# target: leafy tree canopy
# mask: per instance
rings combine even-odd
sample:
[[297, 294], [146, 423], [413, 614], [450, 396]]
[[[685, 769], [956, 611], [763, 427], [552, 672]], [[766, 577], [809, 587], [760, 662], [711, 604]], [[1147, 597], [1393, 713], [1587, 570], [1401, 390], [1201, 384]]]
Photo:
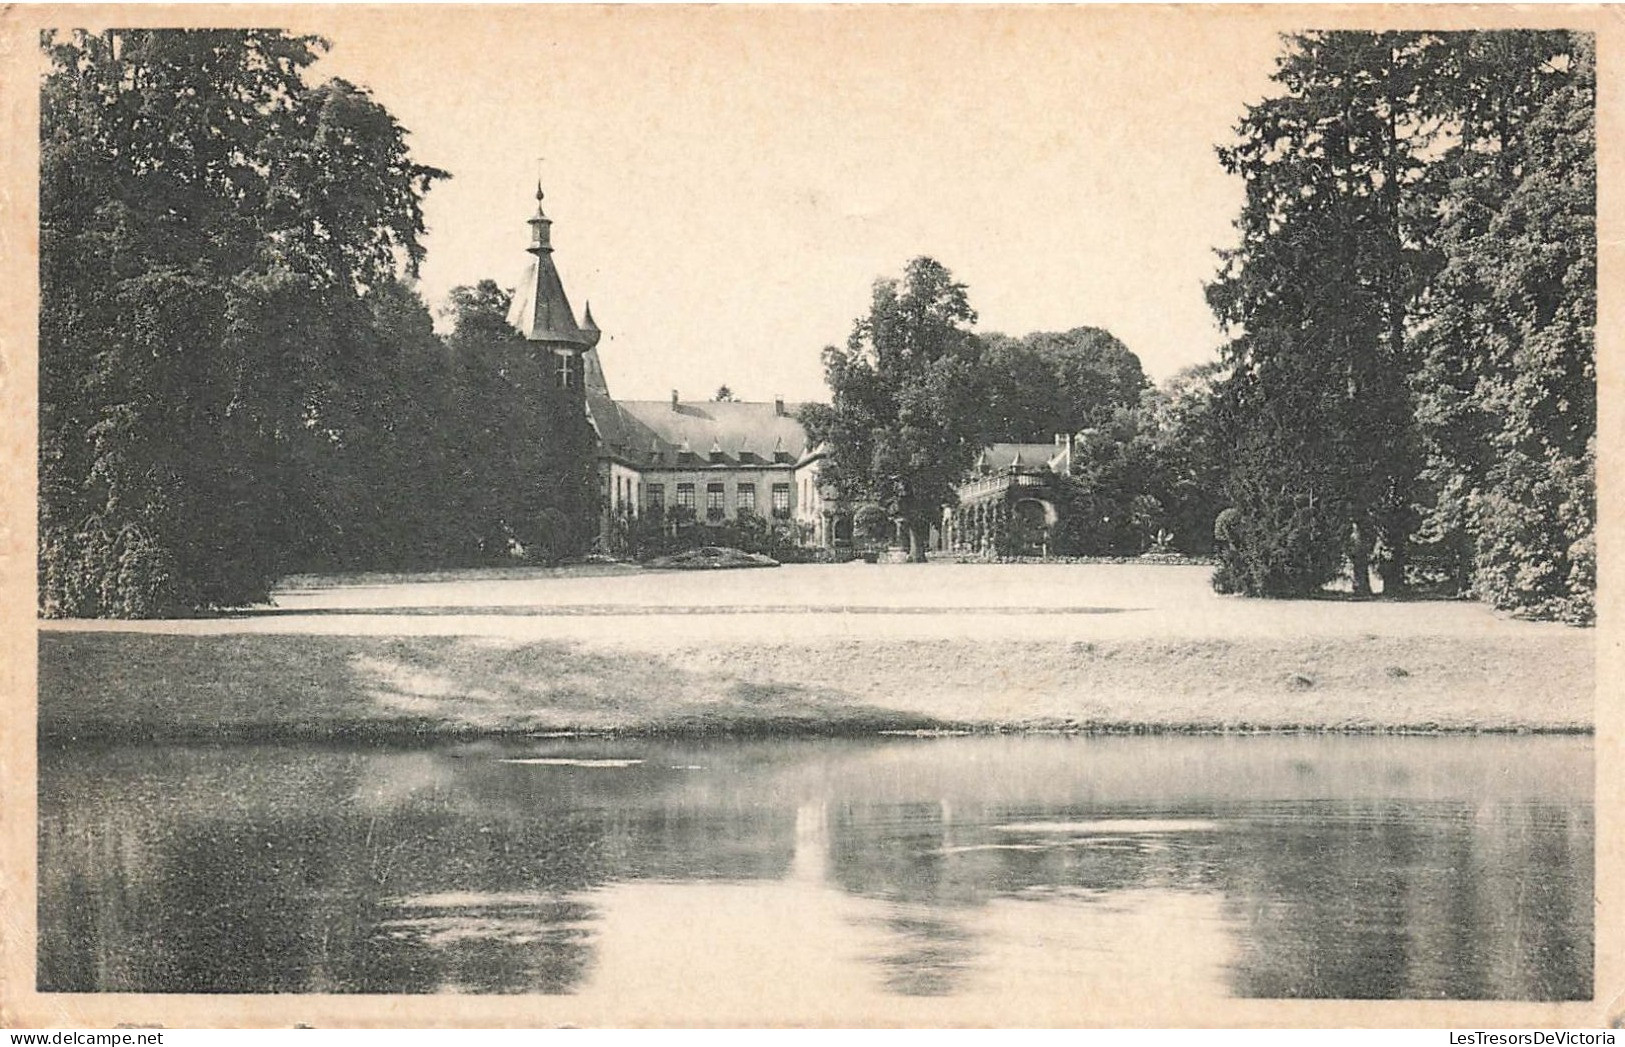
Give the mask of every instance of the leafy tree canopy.
[[1057, 433], [1070, 433], [1106, 422], [1117, 408], [1134, 408], [1149, 384], [1138, 357], [1113, 335], [1101, 328], [1081, 327], [1063, 332], [1037, 332], [1018, 339], [999, 334], [984, 335], [985, 409], [983, 426], [988, 440], [1045, 441]]
[[318, 39], [262, 30], [112, 30], [43, 37], [51, 65], [41, 95], [40, 360], [41, 600], [47, 614], [146, 615], [237, 604], [262, 598], [275, 575], [304, 558], [336, 555], [345, 542], [335, 530], [352, 510], [333, 464], [388, 423], [376, 417], [369, 379], [393, 365], [399, 348], [376, 337], [371, 297], [413, 272], [422, 255], [421, 194], [444, 173], [410, 160], [403, 130], [367, 93], [339, 80], [310, 88], [302, 74], [326, 45]]
[[825, 348], [823, 361], [833, 404], [810, 407], [802, 416], [814, 441], [831, 445], [825, 476], [849, 505], [871, 500], [906, 526], [912, 560], [923, 561], [930, 527], [941, 518], [941, 509], [956, 502], [955, 489], [981, 448], [980, 345], [969, 329], [976, 319], [965, 289], [940, 262], [922, 257], [909, 262], [902, 280], [884, 279], [876, 282], [869, 314], [858, 319], [845, 346]]

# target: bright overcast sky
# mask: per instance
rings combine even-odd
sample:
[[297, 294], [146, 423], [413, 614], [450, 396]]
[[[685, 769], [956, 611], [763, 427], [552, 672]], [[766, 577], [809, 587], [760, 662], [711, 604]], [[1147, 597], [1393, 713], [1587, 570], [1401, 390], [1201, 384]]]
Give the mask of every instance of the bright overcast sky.
[[316, 73], [343, 76], [371, 89], [410, 131], [414, 156], [455, 175], [430, 193], [423, 293], [438, 308], [450, 287], [489, 276], [511, 287], [521, 272], [539, 156], [559, 268], [578, 313], [587, 299], [605, 333], [600, 349], [613, 393], [621, 398], [707, 398], [722, 383], [746, 399], [824, 399], [819, 349], [845, 339], [875, 280], [923, 253], [939, 259], [967, 284], [983, 330], [1015, 334], [1090, 325], [1108, 328], [1137, 353], [1154, 379], [1214, 356], [1219, 340], [1201, 291], [1215, 269], [1214, 248], [1231, 242], [1241, 186], [1219, 169], [1213, 149], [1267, 88], [1281, 26], [1232, 23], [1224, 9], [751, 8], [533, 8], [490, 15], [489, 9], [450, 7], [374, 13], [352, 9], [343, 24], [311, 22], [334, 46]]

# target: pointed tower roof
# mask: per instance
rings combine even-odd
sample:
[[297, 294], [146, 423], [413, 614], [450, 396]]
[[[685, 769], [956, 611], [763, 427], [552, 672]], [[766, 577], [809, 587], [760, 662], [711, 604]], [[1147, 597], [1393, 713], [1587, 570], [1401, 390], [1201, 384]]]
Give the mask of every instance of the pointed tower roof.
[[584, 385], [590, 399], [595, 396], [607, 399], [611, 396], [600, 360], [596, 348], [586, 350], [583, 357]]
[[507, 320], [530, 341], [546, 343], [556, 349], [586, 351], [598, 343], [600, 333], [588, 313], [586, 325], [577, 324], [552, 256], [551, 224], [542, 207], [543, 191], [538, 183], [536, 215], [529, 220], [532, 240], [527, 250], [535, 257], [516, 293]]

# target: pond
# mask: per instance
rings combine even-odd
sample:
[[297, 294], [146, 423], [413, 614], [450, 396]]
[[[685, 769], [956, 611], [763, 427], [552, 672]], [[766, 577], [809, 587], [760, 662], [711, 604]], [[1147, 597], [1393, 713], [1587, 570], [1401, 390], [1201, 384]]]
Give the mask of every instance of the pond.
[[305, 743], [220, 746], [74, 746], [40, 752], [38, 988], [45, 991], [428, 993], [544, 993], [609, 998], [653, 991], [691, 996], [724, 984], [768, 1004], [812, 986], [841, 1000], [1089, 992], [1257, 997], [1567, 1000], [1592, 996], [1592, 739], [1584, 736], [1023, 736], [707, 741], [544, 737], [415, 748], [337, 747]]

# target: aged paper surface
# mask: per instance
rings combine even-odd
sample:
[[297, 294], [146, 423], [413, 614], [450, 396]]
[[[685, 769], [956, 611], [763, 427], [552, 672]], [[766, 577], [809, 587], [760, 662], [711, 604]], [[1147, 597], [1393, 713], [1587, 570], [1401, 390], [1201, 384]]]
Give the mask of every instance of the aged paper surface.
[[[0, 234], [5, 280], [0, 291], [0, 435], [4, 460], [0, 555], [5, 593], [0, 678], [6, 699], [0, 757], [5, 801], [0, 928], [0, 1024], [28, 1027], [154, 1025], [175, 1027], [676, 1025], [1061, 1026], [1236, 1026], [1621, 1027], [1625, 1020], [1625, 774], [1625, 717], [1619, 698], [1620, 534], [1614, 509], [1620, 464], [1620, 329], [1624, 320], [1620, 186], [1625, 128], [1625, 35], [1620, 8], [1576, 6], [1419, 7], [748, 7], [195, 7], [13, 6], [0, 15], [0, 95], [5, 159]], [[839, 31], [882, 53], [951, 38], [1015, 41], [1034, 58], [1012, 76], [1076, 75], [1105, 48], [1152, 28], [1171, 53], [1224, 54], [1228, 38], [1262, 29], [1548, 27], [1592, 30], [1598, 35], [1599, 335], [1602, 557], [1596, 726], [1596, 999], [1571, 1003], [1412, 1001], [1159, 1000], [1154, 1010], [1132, 996], [1099, 994], [1082, 984], [1068, 998], [1036, 995], [972, 1007], [954, 999], [900, 998], [884, 1007], [852, 1004], [831, 993], [815, 1012], [785, 1010], [716, 985], [709, 1000], [676, 999], [656, 983], [636, 997], [590, 1004], [567, 996], [235, 996], [44, 994], [35, 992], [35, 474], [37, 175], [38, 32], [48, 27], [272, 25], [332, 37], [352, 52], [387, 34], [390, 50], [373, 60], [413, 64], [455, 93], [457, 63], [480, 60], [470, 28], [568, 42], [600, 63], [606, 93], [640, 75], [639, 41], [677, 34], [716, 41], [703, 80], [741, 88], [786, 73], [774, 64], [784, 42]], [[928, 86], [899, 82], [898, 105], [920, 105]], [[753, 163], [750, 127], [739, 128], [737, 161]], [[897, 145], [929, 160], [934, 144], [924, 140]], [[456, 169], [457, 156], [436, 155], [424, 161]], [[857, 67], [866, 57], [859, 46], [847, 58]], [[712, 228], [713, 238], [750, 233]]]

